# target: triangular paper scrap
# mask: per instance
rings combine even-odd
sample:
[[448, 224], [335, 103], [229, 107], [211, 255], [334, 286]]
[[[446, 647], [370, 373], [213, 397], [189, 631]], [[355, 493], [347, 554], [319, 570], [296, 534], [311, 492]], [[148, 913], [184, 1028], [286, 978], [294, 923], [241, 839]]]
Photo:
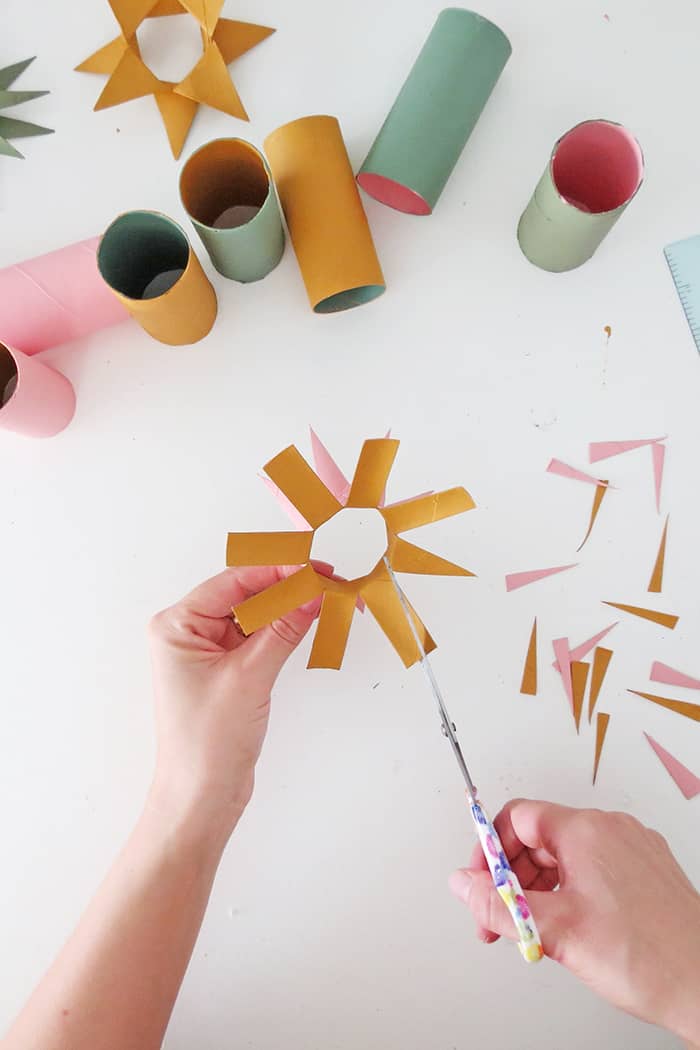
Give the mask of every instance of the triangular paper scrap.
[[589, 444], [589, 462], [593, 463], [603, 459], [609, 458], [630, 451], [655, 444], [666, 439], [664, 437], [647, 439], [604, 442], [595, 442]]
[[556, 639], [552, 642], [555, 656], [555, 660], [562, 678], [563, 684], [572, 712], [574, 707], [571, 668], [571, 664], [570, 660], [568, 638], [567, 637]]
[[659, 593], [662, 591], [668, 528], [669, 517], [667, 516], [664, 526], [654, 566], [648, 587], [648, 592], [653, 593]]
[[227, 65], [254, 47], [276, 31], [272, 28], [265, 26], [223, 18], [219, 21], [213, 36], [214, 41], [220, 50], [224, 61]]
[[684, 701], [677, 700], [634, 690], [627, 690], [631, 693], [690, 719], [696, 721], [700, 722], [700, 705]]
[[587, 662], [575, 661], [570, 664], [570, 669], [573, 699], [573, 711], [577, 734], [580, 730], [580, 724], [583, 706], [585, 691], [590, 666]]
[[676, 627], [679, 619], [677, 615], [669, 614], [658, 611], [619, 603], [604, 601], [603, 604], [613, 607], [619, 610], [630, 614], [653, 622], [672, 630]]
[[520, 689], [521, 694], [528, 695], [537, 695], [537, 620], [535, 617], [530, 636], [523, 672]]
[[[576, 647], [569, 652], [569, 660], [583, 660], [598, 644], [611, 631], [618, 625], [619, 621], [617, 621], [612, 624]], [[560, 670], [558, 664], [555, 660], [552, 665], [556, 671]]]
[[191, 72], [173, 90], [178, 94], [183, 95], [199, 103], [205, 104], [239, 119], [248, 120], [248, 116], [236, 89], [232, 82], [225, 63], [217, 46], [212, 43], [206, 44], [203, 56]]
[[505, 578], [507, 592], [515, 590], [561, 572], [577, 567], [578, 563], [554, 567], [507, 574]]
[[594, 654], [589, 695], [588, 720], [590, 724], [598, 698], [612, 655], [612, 651], [603, 647], [596, 647]]
[[552, 459], [546, 469], [549, 472], [564, 477], [598, 486], [607, 486], [609, 483], [577, 469], [557, 459]]
[[661, 492], [666, 449], [664, 444], [656, 443], [651, 446], [655, 490], [656, 510], [660, 513]]
[[688, 675], [676, 670], [665, 664], [658, 661], [653, 662], [650, 674], [650, 680], [665, 684], [696, 690], [700, 690], [700, 679]]
[[317, 474], [329, 490], [344, 507], [346, 503], [350, 489], [350, 483], [326, 447], [311, 427], [310, 433], [313, 463]]
[[577, 549], [577, 553], [583, 548], [590, 535], [601, 507], [602, 501], [607, 491], [607, 483], [601, 483], [597, 485], [594, 495], [588, 527], [585, 535], [580, 545]]
[[659, 759], [686, 799], [690, 800], [700, 794], [700, 778], [694, 774], [684, 765], [657, 742], [645, 731], [644, 735]]
[[606, 713], [597, 713], [595, 752], [593, 775], [592, 781], [595, 786], [602, 751], [610, 720], [610, 715]]

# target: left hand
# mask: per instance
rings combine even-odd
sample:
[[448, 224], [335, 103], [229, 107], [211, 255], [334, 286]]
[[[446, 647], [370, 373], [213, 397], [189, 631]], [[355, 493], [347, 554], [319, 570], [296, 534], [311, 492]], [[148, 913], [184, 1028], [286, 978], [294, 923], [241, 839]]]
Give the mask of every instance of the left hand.
[[[150, 626], [158, 743], [157, 765], [152, 795], [160, 808], [177, 821], [193, 815], [202, 828], [212, 830], [226, 841], [252, 795], [254, 770], [267, 730], [271, 689], [283, 665], [304, 636], [318, 612], [319, 599], [303, 607], [246, 638], [232, 619], [231, 607], [296, 570], [290, 567], [254, 567], [226, 570], [202, 584], [176, 604], [155, 615]], [[331, 568], [318, 565], [321, 572]]]

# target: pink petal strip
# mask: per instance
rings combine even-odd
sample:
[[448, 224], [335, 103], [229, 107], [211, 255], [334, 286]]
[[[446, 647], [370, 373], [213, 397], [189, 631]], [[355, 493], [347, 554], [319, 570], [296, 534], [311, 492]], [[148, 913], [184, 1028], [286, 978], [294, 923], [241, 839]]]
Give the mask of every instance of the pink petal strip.
[[570, 666], [569, 643], [569, 639], [565, 637], [554, 640], [552, 644], [554, 649], [556, 666], [560, 671], [565, 691], [572, 711], [573, 711], [573, 690]]
[[272, 493], [297, 530], [306, 531], [311, 528], [310, 524], [306, 521], [297, 509], [286, 496], [271, 479], [264, 475], [259, 475], [260, 478]]
[[568, 478], [592, 484], [596, 486], [601, 485], [607, 487], [608, 483], [581, 471], [557, 459], [552, 459], [545, 471]]
[[665, 436], [659, 438], [635, 440], [603, 442], [595, 442], [589, 444], [589, 462], [593, 463], [603, 459], [618, 455], [628, 451], [655, 444], [661, 441], [665, 440]]
[[659, 759], [686, 799], [690, 800], [700, 794], [700, 778], [694, 774], [649, 735], [646, 731], [644, 735]]
[[[617, 626], [619, 621], [615, 622], [569, 652], [569, 658], [570, 662], [583, 660], [613, 628]], [[555, 670], [560, 671], [559, 666], [556, 660], [551, 664]]]
[[505, 576], [506, 590], [509, 592], [538, 581], [542, 579], [569, 569], [576, 567], [578, 563], [555, 567], [508, 574]]
[[652, 459], [654, 476], [656, 507], [660, 513], [661, 492], [666, 450], [665, 444], [656, 443], [651, 446]]
[[652, 665], [650, 676], [650, 680], [662, 683], [690, 689], [700, 690], [700, 680], [680, 672], [661, 662], [655, 661]]
[[350, 491], [350, 483], [326, 448], [312, 428], [310, 427], [312, 453], [316, 474], [341, 504], [345, 505]]

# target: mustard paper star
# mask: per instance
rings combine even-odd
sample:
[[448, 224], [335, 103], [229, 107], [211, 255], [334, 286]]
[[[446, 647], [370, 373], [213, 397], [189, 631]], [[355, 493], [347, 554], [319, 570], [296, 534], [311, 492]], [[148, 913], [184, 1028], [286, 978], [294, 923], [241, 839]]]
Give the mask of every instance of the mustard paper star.
[[[94, 107], [96, 111], [153, 94], [160, 112], [174, 157], [179, 157], [199, 105], [207, 105], [244, 121], [249, 118], [228, 71], [227, 65], [275, 32], [272, 28], [219, 17], [224, 0], [108, 0], [121, 29], [120, 35], [98, 50], [76, 68], [80, 72], [106, 74], [110, 77]], [[184, 79], [177, 83], [159, 80], [141, 58], [136, 32], [145, 18], [189, 14], [199, 22], [203, 46], [202, 57]]]

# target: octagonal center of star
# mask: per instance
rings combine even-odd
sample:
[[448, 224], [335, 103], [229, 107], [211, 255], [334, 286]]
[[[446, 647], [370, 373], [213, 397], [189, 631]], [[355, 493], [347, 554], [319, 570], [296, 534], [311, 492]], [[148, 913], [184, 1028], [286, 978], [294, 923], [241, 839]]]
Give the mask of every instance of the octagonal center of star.
[[202, 54], [202, 36], [196, 19], [186, 14], [181, 15], [172, 15], [146, 19], [137, 30], [137, 37], [142, 59], [155, 76], [164, 81], [178, 83], [186, 77], [201, 58]]
[[387, 549], [386, 525], [378, 510], [347, 508], [340, 511], [315, 532], [311, 557], [332, 564], [336, 574], [350, 580], [367, 575], [374, 568]]

